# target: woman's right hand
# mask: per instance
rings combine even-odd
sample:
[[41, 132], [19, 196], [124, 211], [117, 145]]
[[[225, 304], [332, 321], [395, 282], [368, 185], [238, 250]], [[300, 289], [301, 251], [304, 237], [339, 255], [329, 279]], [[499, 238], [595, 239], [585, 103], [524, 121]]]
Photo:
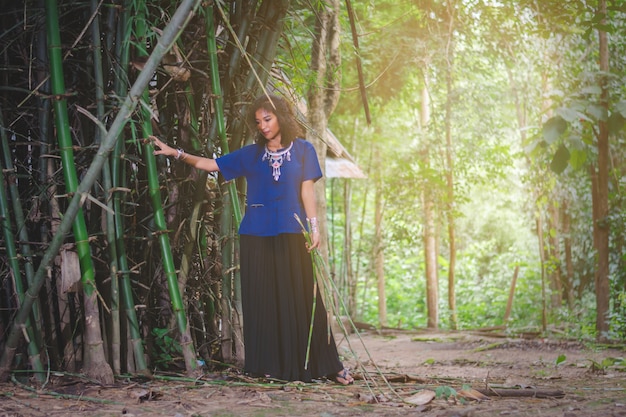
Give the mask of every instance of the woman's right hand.
[[156, 147], [154, 151], [154, 155], [163, 155], [172, 157], [176, 157], [177, 153], [177, 150], [171, 147], [163, 142], [157, 137], [151, 134], [148, 138]]

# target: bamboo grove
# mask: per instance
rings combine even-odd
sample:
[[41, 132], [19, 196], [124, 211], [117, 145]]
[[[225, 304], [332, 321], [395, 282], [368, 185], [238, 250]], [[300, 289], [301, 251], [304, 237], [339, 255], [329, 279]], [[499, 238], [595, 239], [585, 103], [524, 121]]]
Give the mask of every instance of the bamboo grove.
[[3, 345], [0, 373], [5, 380], [12, 369], [30, 368], [38, 380], [44, 380], [46, 368], [80, 371], [97, 380], [111, 383], [113, 376], [124, 372], [149, 374], [155, 368], [179, 367], [182, 372], [193, 373], [199, 360], [238, 364], [242, 356], [240, 307], [235, 245], [237, 225], [241, 218], [241, 183], [223, 184], [218, 176], [210, 176], [153, 155], [152, 144], [142, 139], [153, 133], [190, 152], [219, 155], [244, 145], [249, 129], [245, 122], [246, 104], [271, 85], [270, 71], [289, 1], [233, 1], [228, 4], [187, 0], [180, 3], [142, 1], [82, 2], [48, 0], [5, 5], [2, 28], [12, 27], [2, 37], [4, 66], [13, 70], [3, 73], [2, 126], [2, 174], [1, 216], [8, 263], [2, 263], [2, 313], [0, 323]]

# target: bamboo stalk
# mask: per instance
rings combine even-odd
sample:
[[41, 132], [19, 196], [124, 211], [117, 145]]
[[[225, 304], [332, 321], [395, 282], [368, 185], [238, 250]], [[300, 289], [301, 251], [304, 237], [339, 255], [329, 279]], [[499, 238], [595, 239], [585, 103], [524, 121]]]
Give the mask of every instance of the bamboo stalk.
[[[213, 6], [209, 4], [205, 7], [206, 19], [207, 46], [209, 55], [211, 84], [214, 98], [215, 113], [215, 124], [220, 140], [223, 154], [229, 153], [229, 146], [226, 134], [224, 115], [224, 99], [220, 82], [216, 40], [216, 30], [214, 22]], [[230, 323], [231, 334], [226, 339], [243, 341], [243, 330], [241, 326], [242, 321], [240, 317], [242, 311], [240, 274], [236, 271], [223, 277], [226, 291], [224, 293], [227, 301], [223, 307], [227, 308], [226, 313]], [[223, 257], [224, 265], [231, 266], [234, 258], [235, 245], [232, 246], [233, 254], [229, 254], [228, 243], [234, 241], [234, 230], [238, 229], [242, 219], [242, 213], [237, 191], [236, 182], [232, 181], [228, 183], [229, 204], [224, 204], [224, 212], [234, 217], [234, 226], [227, 218], [222, 223], [222, 234], [229, 237], [223, 247]], [[243, 346], [235, 344], [235, 350], [237, 359], [243, 359]], [[230, 357], [233, 346], [231, 345], [226, 357]]]
[[[212, 5], [207, 5], [205, 9], [206, 13], [206, 23], [207, 43], [210, 65], [210, 72], [211, 82], [214, 99], [215, 113], [215, 121], [220, 139], [223, 153], [225, 154], [229, 153], [229, 146], [226, 134], [226, 127], [225, 127], [223, 98], [219, 75], [216, 41], [216, 34], [214, 22], [213, 9]], [[237, 193], [235, 181], [228, 184], [232, 208], [235, 219], [235, 228], [241, 223], [242, 215]]]
[[114, 405], [124, 405], [124, 403], [116, 401], [100, 398], [92, 397], [88, 397], [81, 394], [80, 395], [76, 395], [51, 391], [43, 391], [39, 389], [35, 389], [21, 383], [17, 379], [13, 378], [11, 382], [23, 389], [32, 392], [38, 396], [45, 395], [50, 396], [57, 399], [70, 399], [78, 401], [94, 402], [94, 403]]
[[[79, 208], [73, 222], [73, 232], [80, 265], [82, 289], [84, 294], [83, 304], [85, 312], [84, 342], [86, 349], [84, 368], [88, 375], [105, 383], [113, 383], [113, 373], [105, 358], [99, 316], [98, 299], [95, 278], [95, 269], [91, 255], [88, 232], [82, 209]], [[62, 168], [67, 193], [74, 193], [78, 187], [78, 179], [76, 171], [67, 105], [63, 69], [63, 64], [57, 4], [56, 0], [45, 1], [46, 9], [46, 22], [50, 63], [50, 71], [51, 89], [54, 96], [53, 104], [58, 143], [62, 164]]]
[[[378, 375], [382, 378], [386, 385], [394, 395], [401, 398], [399, 394], [395, 391], [385, 376], [382, 371], [374, 361], [362, 338], [355, 324], [350, 317], [348, 310], [334, 281], [330, 277], [328, 267], [324, 259], [316, 248], [310, 252], [313, 265], [314, 281], [321, 293], [327, 310], [328, 319], [327, 321], [329, 338], [331, 336], [330, 327], [330, 318], [335, 317], [339, 327], [343, 333], [348, 344], [350, 351], [357, 357], [348, 336], [348, 332], [343, 322], [340, 318], [342, 311], [348, 320], [353, 332], [357, 337], [362, 345], [369, 360], [374, 366]], [[361, 369], [365, 379], [369, 379], [371, 383], [367, 384], [368, 390], [373, 393], [373, 386], [378, 387], [378, 383], [371, 377], [369, 372], [362, 364], [360, 360]], [[301, 226], [303, 234], [307, 243], [311, 245], [311, 238], [309, 233], [310, 227], [306, 228], [298, 215], [294, 213], [295, 218]], [[307, 347], [307, 361], [311, 340], [310, 335]], [[334, 299], [336, 295], [339, 301], [339, 307], [335, 306]], [[313, 295], [314, 305], [315, 305], [317, 291]], [[313, 325], [313, 320], [311, 320], [311, 328]], [[309, 334], [313, 331], [310, 327]]]
[[[251, 58], [241, 43], [233, 28], [228, 21], [220, 2], [216, 2], [217, 9], [222, 17], [222, 21], [229, 31], [236, 45], [249, 67], [249, 71], [243, 84], [236, 91], [245, 92], [237, 94], [247, 96], [238, 98], [238, 101], [245, 103], [257, 95], [257, 91], [261, 91], [267, 95], [269, 94], [265, 86], [276, 52], [276, 47], [266, 46], [264, 49], [272, 56], [266, 56], [265, 61], [270, 63], [270, 68], [266, 69], [265, 74], [261, 73], [258, 64], [259, 61], [255, 58]], [[254, 18], [255, 19], [272, 22], [267, 31], [263, 31], [263, 37], [270, 37], [270, 32], [279, 34], [271, 37], [275, 43], [282, 31], [283, 19], [290, 1], [281, 0], [279, 5], [273, 8], [281, 13], [269, 17], [265, 15], [268, 6], [268, 2], [263, 2], [258, 13]], [[245, 131], [245, 123], [242, 122], [242, 118], [234, 118], [230, 131], [233, 138], [242, 138]], [[239, 110], [240, 114], [245, 114], [248, 106], [244, 103]], [[226, 84], [231, 84], [235, 77], [231, 77]], [[229, 76], [234, 69], [232, 67], [229, 71]], [[265, 43], [269, 46], [269, 41]]]
[[139, 97], [148, 84], [161, 59], [188, 22], [193, 12], [199, 5], [200, 0], [183, 0], [158, 41], [150, 57], [130, 90], [90, 166], [73, 196], [58, 229], [43, 256], [40, 265], [35, 273], [33, 284], [26, 292], [24, 301], [17, 313], [10, 331], [6, 339], [5, 347], [0, 360], [0, 381], [6, 381], [9, 375], [12, 362], [20, 339], [22, 335], [21, 330], [30, 312], [39, 291], [44, 283], [45, 273], [63, 243], [65, 234], [69, 231], [85, 198], [107, 158], [114, 146], [121, 131], [136, 107]]
[[[148, 191], [152, 205], [156, 230], [155, 234], [161, 251], [162, 263], [168, 286], [170, 300], [180, 335], [180, 344], [187, 372], [190, 373], [197, 368], [196, 356], [180, 289], [169, 237], [167, 230], [167, 224], [162, 205], [159, 178], [156, 158], [153, 152], [154, 148], [151, 142], [145, 141], [143, 145], [144, 149], [144, 160], [146, 165], [148, 184]], [[151, 120], [148, 90], [144, 89], [140, 99], [145, 104], [141, 106], [142, 120], [141, 126], [143, 138], [153, 134]], [[137, 39], [142, 40], [146, 39], [147, 29], [144, 23], [146, 20], [144, 14], [145, 7], [140, 6], [144, 3], [140, 0], [136, 10], [137, 15], [135, 33]], [[139, 56], [148, 56], [142, 44], [138, 41]]]
[[[126, 185], [125, 165], [123, 163], [123, 156], [126, 152], [124, 140], [117, 139], [110, 161], [113, 192], [114, 222], [120, 281], [121, 296], [128, 325], [128, 332], [130, 336], [130, 343], [134, 356], [134, 369], [141, 374], [149, 375], [150, 373], [147, 366], [134, 301], [128, 261], [124, 239], [125, 221], [122, 212], [122, 205], [126, 198], [126, 193], [121, 191]], [[116, 47], [116, 54], [119, 65], [115, 69], [116, 74], [115, 81], [115, 89], [118, 97], [125, 97], [127, 88], [128, 80], [126, 69], [129, 63], [129, 49], [131, 34], [129, 22], [130, 6], [126, 4], [119, 16]]]
[[[8, 139], [6, 134], [2, 112], [0, 110], [0, 132], [2, 145], [2, 154], [4, 158], [4, 164], [9, 175], [8, 185], [12, 203], [17, 231], [17, 235], [20, 241], [25, 243], [21, 243], [21, 254], [24, 260], [24, 270], [28, 284], [32, 285], [34, 274], [33, 252], [29, 242], [31, 241], [29, 237], [24, 216], [24, 211], [16, 181], [10, 178], [15, 174], [15, 168], [11, 156]], [[33, 309], [32, 322], [35, 335], [35, 341], [40, 348], [43, 345], [41, 323], [41, 316], [39, 304], [34, 304]]]
[[[112, 199], [106, 197], [106, 205], [108, 209], [105, 213], [106, 225], [105, 229], [110, 258], [109, 270], [111, 297], [110, 301], [111, 327], [111, 350], [110, 359], [113, 366], [113, 372], [118, 375], [121, 371], [121, 346], [119, 300], [118, 265], [114, 218], [114, 209]], [[97, 15], [100, 5], [99, 0], [90, 0], [91, 12], [95, 17], [92, 21], [91, 28], [93, 48], [94, 79], [96, 99], [96, 118], [100, 123], [104, 123], [105, 116], [104, 95], [104, 88], [99, 19]], [[110, 166], [107, 162], [103, 167], [102, 177], [104, 188], [108, 193], [112, 188], [111, 171]], [[95, 133], [95, 143], [99, 145], [103, 133], [101, 129], [97, 129]]]
[[[14, 288], [20, 303], [24, 300], [25, 291], [21, 276], [15, 237], [11, 228], [9, 208], [8, 200], [5, 185], [4, 170], [0, 168], [0, 225], [4, 237], [6, 254], [13, 279]], [[28, 317], [25, 323], [25, 331], [28, 337], [28, 347], [29, 361], [31, 365], [36, 372], [37, 379], [41, 382], [45, 382], [45, 376], [43, 373], [43, 367], [39, 351], [39, 347], [32, 324], [32, 319]], [[3, 153], [6, 159], [10, 160], [9, 148], [3, 120], [0, 111], [0, 127]], [[22, 205], [19, 205], [20, 210]]]

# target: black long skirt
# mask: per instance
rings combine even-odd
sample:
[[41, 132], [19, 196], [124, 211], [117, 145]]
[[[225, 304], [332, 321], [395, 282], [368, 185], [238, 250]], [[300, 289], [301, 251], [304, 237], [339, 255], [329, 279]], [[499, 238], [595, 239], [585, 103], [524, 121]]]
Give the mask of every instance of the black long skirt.
[[240, 235], [242, 303], [243, 310], [245, 357], [245, 372], [253, 376], [268, 376], [282, 380], [310, 382], [314, 378], [336, 375], [343, 367], [338, 355], [334, 339], [328, 337], [327, 314], [320, 295], [317, 294], [309, 361], [305, 364], [313, 301], [314, 281], [311, 257], [306, 250], [304, 236], [300, 234], [282, 234], [277, 236], [263, 237]]

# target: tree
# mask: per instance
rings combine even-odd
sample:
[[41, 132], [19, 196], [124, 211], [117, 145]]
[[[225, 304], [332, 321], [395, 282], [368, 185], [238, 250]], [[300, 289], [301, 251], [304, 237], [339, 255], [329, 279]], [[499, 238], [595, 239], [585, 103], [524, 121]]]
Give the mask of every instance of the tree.
[[[598, 139], [597, 143], [598, 157], [597, 165], [592, 168], [592, 184], [594, 188], [592, 192], [593, 200], [593, 232], [597, 255], [597, 266], [595, 278], [596, 306], [596, 326], [599, 339], [604, 340], [609, 329], [609, 322], [608, 318], [610, 294], [609, 281], [609, 241], [610, 229], [607, 223], [609, 212], [608, 198], [610, 158], [609, 153], [609, 134], [607, 120], [604, 116], [598, 120]], [[598, 26], [599, 45], [600, 95], [600, 105], [605, 115], [609, 115], [609, 94], [606, 76], [609, 72], [609, 56], [607, 34], [603, 26]], [[599, 0], [597, 15], [601, 17], [601, 25], [605, 25], [607, 10], [606, 0]]]
[[[321, 2], [316, 5], [315, 14], [315, 30], [311, 53], [311, 73], [316, 77], [308, 92], [307, 119], [310, 125], [308, 133], [309, 140], [314, 144], [323, 172], [325, 165], [327, 149], [326, 137], [328, 125], [328, 120], [335, 108], [339, 99], [341, 75], [341, 58], [339, 46], [340, 35], [339, 14], [339, 0], [332, 0], [326, 3]], [[319, 249], [324, 259], [328, 264], [328, 228], [326, 222], [327, 207], [326, 198], [326, 181], [324, 177], [315, 184], [317, 203], [317, 214], [319, 221], [321, 243]]]

